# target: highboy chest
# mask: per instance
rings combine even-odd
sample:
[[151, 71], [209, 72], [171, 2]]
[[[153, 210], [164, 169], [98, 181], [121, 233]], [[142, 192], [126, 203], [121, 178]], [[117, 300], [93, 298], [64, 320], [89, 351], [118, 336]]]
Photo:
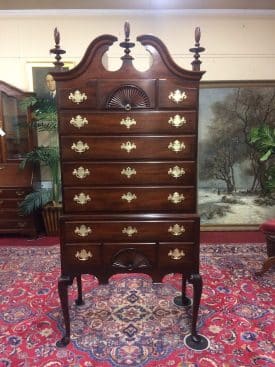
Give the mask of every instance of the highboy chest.
[[144, 35], [136, 38], [152, 55], [152, 64], [148, 71], [138, 71], [132, 64], [131, 48], [135, 46], [129, 39], [129, 24], [125, 22], [125, 40], [119, 44], [124, 50], [121, 68], [116, 71], [109, 71], [102, 65], [102, 57], [117, 38], [110, 35], [104, 35], [97, 38], [90, 44], [81, 62], [72, 70], [53, 73], [57, 86], [57, 91], [63, 196], [63, 214], [61, 218], [61, 274], [58, 285], [65, 324], [65, 335], [56, 345], [63, 346], [70, 342], [70, 323], [68, 301], [68, 287], [76, 277], [78, 286], [78, 304], [82, 304], [81, 274], [92, 274], [105, 283], [112, 274], [120, 272], [139, 272], [151, 274], [153, 281], [160, 281], [166, 273], [182, 273], [182, 296], [174, 299], [178, 305], [189, 306], [191, 302], [185, 295], [186, 280], [193, 284], [193, 311], [191, 333], [185, 342], [193, 349], [204, 349], [208, 341], [195, 331], [202, 288], [202, 280], [199, 274], [199, 241], [200, 223], [197, 211], [197, 134], [199, 82], [203, 73], [200, 69], [199, 52], [205, 50], [199, 46], [200, 31], [196, 28], [193, 67], [192, 71], [184, 70], [174, 63], [164, 44], [156, 36]]

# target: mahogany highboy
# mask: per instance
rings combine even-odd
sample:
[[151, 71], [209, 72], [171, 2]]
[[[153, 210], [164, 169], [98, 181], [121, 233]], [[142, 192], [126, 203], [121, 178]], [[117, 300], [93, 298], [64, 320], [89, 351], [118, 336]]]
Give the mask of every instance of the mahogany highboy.
[[197, 334], [196, 325], [202, 288], [202, 280], [199, 274], [199, 238], [200, 224], [197, 212], [197, 134], [199, 82], [203, 73], [199, 69], [198, 51], [203, 51], [199, 46], [199, 31], [196, 30], [196, 45], [192, 71], [184, 70], [174, 63], [165, 46], [158, 38], [150, 35], [139, 36], [137, 40], [151, 53], [153, 61], [149, 70], [141, 72], [133, 67], [130, 49], [135, 45], [129, 41], [129, 25], [125, 24], [125, 40], [120, 45], [125, 49], [121, 69], [109, 72], [102, 64], [102, 56], [118, 38], [110, 35], [104, 35], [97, 38], [90, 44], [81, 62], [74, 69], [53, 74], [57, 84], [57, 93], [63, 191], [63, 214], [61, 218], [61, 275], [58, 285], [66, 331], [58, 346], [65, 346], [70, 341], [70, 322], [68, 304], [68, 287], [76, 276], [79, 293], [77, 303], [82, 304], [81, 274], [86, 273], [94, 274], [101, 282], [107, 282], [110, 275], [119, 272], [141, 272], [150, 274], [154, 281], [160, 281], [165, 274], [177, 272], [183, 274], [182, 295], [174, 300], [178, 305], [190, 305], [190, 301], [185, 295], [186, 280], [193, 284], [194, 292], [191, 334], [187, 343], [196, 349], [203, 349], [206, 342], [205, 338]]

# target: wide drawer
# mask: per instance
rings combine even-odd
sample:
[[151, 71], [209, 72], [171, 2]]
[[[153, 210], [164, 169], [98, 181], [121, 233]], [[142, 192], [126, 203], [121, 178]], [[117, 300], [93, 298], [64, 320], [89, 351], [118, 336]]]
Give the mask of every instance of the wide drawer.
[[173, 108], [171, 109], [179, 108], [181, 109], [186, 108], [195, 109], [197, 106], [198, 92], [198, 88], [194, 85], [189, 84], [183, 82], [179, 80], [174, 79], [165, 80], [167, 79], [160, 79], [159, 82], [159, 98], [158, 102], [160, 108]]
[[146, 159], [155, 160], [159, 159], [174, 160], [195, 160], [196, 154], [196, 136], [192, 135], [181, 135], [179, 136], [157, 136], [153, 137], [149, 136], [105, 137], [76, 136], [74, 137], [61, 137], [61, 154], [63, 160], [99, 160], [103, 159], [114, 160], [118, 159], [121, 160]]
[[87, 186], [100, 185], [102, 186], [117, 185], [177, 185], [194, 186], [196, 181], [196, 167], [195, 162], [171, 162], [167, 163], [159, 162], [151, 162], [139, 163], [135, 162], [131, 163], [127, 162], [120, 163], [116, 162], [110, 163], [94, 163], [84, 162], [70, 163], [66, 162], [62, 164], [63, 180], [63, 186]]
[[92, 188], [88, 189], [82, 188], [65, 188], [63, 201], [64, 213], [82, 213], [94, 211], [115, 212], [120, 211], [124, 212], [141, 211], [145, 211], [153, 212], [164, 211], [194, 213], [196, 208], [196, 191], [194, 187], [189, 188], [173, 187], [166, 188], [158, 187], [134, 187], [120, 188], [115, 187], [111, 188]]
[[8, 232], [10, 232], [16, 229], [20, 229], [25, 230], [23, 229], [33, 228], [33, 220], [32, 218], [28, 218], [16, 217], [16, 214], [13, 214], [12, 218], [9, 214], [7, 218], [3, 218], [1, 212], [0, 213], [1, 218], [0, 221], [0, 230], [4, 230], [4, 229]]
[[102, 134], [107, 135], [111, 132], [117, 135], [138, 133], [147, 134], [149, 133], [154, 134], [193, 134], [196, 132], [197, 122], [197, 115], [196, 111], [180, 111], [160, 112], [156, 111], [144, 112], [116, 112], [116, 111], [101, 113], [90, 113], [87, 111], [80, 112], [75, 113], [71, 111], [61, 111], [59, 118], [59, 130], [61, 135], [92, 134]]
[[31, 187], [29, 188], [15, 188], [17, 189], [0, 188], [0, 200], [3, 199], [17, 199], [17, 200], [21, 198], [22, 199], [29, 193], [33, 190], [32, 189]]
[[6, 210], [18, 210], [20, 204], [22, 200], [23, 199], [4, 199], [0, 198], [0, 212], [2, 213]]
[[144, 221], [105, 221], [66, 221], [62, 226], [62, 232], [65, 242], [107, 242], [114, 241], [121, 242], [130, 240], [134, 242], [145, 241], [180, 241], [188, 242], [193, 241], [197, 230], [199, 230], [198, 222], [193, 220], [168, 220], [162, 221], [158, 220]]

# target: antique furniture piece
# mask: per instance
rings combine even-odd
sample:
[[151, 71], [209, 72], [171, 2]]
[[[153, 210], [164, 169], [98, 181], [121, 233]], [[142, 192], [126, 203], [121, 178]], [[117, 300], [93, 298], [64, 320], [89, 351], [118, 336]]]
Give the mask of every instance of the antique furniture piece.
[[262, 275], [273, 266], [275, 265], [275, 219], [270, 219], [261, 224], [260, 229], [264, 234], [266, 239], [267, 249], [267, 254], [268, 258], [266, 259], [262, 265], [262, 269], [259, 271], [255, 273], [258, 275]]
[[194, 292], [191, 334], [186, 339], [186, 343], [192, 348], [201, 350], [207, 348], [208, 340], [196, 332], [196, 325], [202, 289], [202, 281], [199, 271], [199, 245], [200, 223], [197, 211], [197, 134], [199, 82], [203, 74], [200, 70], [199, 52], [205, 50], [199, 46], [200, 31], [197, 27], [195, 34], [196, 45], [190, 50], [195, 53], [192, 71], [184, 70], [174, 63], [165, 45], [155, 36], [143, 35], [136, 38], [152, 54], [153, 62], [149, 70], [141, 72], [134, 68], [129, 50], [135, 45], [129, 39], [129, 23], [125, 23], [125, 41], [119, 44], [124, 50], [121, 69], [114, 71], [107, 71], [102, 64], [102, 56], [117, 39], [111, 35], [104, 35], [97, 38], [90, 44], [82, 60], [77, 67], [68, 71], [53, 73], [57, 86], [57, 94], [63, 190], [63, 214], [61, 218], [61, 274], [58, 286], [65, 324], [65, 334], [56, 346], [64, 346], [70, 342], [70, 324], [68, 304], [68, 287], [76, 276], [79, 292], [77, 304], [82, 304], [81, 283], [81, 274], [86, 273], [94, 274], [101, 282], [107, 282], [110, 275], [119, 272], [141, 272], [150, 274], [154, 281], [160, 281], [166, 273], [182, 273], [182, 296], [175, 299], [176, 304], [186, 306], [192, 302], [185, 295], [186, 280], [192, 283]]
[[33, 94], [24, 92], [0, 80], [0, 233], [17, 233], [26, 234], [33, 237], [37, 234], [33, 215], [23, 216], [19, 213], [18, 206], [27, 193], [32, 192], [32, 183], [33, 175], [32, 171], [28, 170], [23, 171], [19, 169], [19, 162], [23, 155], [31, 149], [32, 143], [32, 139], [27, 125], [28, 117], [26, 113], [21, 110], [19, 104], [21, 100]]

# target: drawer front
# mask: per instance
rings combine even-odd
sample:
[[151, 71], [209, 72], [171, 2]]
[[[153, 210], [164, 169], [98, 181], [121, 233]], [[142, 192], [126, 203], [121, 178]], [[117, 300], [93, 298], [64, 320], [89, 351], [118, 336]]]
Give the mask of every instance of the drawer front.
[[159, 81], [159, 108], [171, 108], [173, 109], [178, 108], [182, 109], [187, 108], [193, 109], [197, 107], [198, 90], [194, 85], [194, 87], [188, 84], [184, 84], [179, 80], [167, 80], [163, 79]]
[[61, 88], [58, 92], [58, 96], [57, 94], [58, 101], [60, 108], [75, 109], [79, 110], [80, 109], [87, 109], [96, 107], [96, 80], [94, 84], [93, 83], [88, 87], [83, 88], [79, 87], [79, 89], [74, 87], [72, 88]]
[[[21, 230], [27, 229], [33, 227], [33, 221], [34, 220], [23, 217], [25, 218], [16, 218], [16, 214], [13, 213], [13, 215], [8, 215], [8, 216], [4, 218], [2, 217], [0, 220], [0, 230], [7, 229], [16, 230], [14, 229]], [[0, 211], [0, 216], [2, 216], [1, 212]]]
[[194, 160], [196, 156], [196, 136], [186, 136], [174, 136], [164, 137], [160, 136], [156, 137], [140, 137], [136, 136], [120, 137], [91, 137], [87, 136], [63, 137], [61, 139], [61, 152], [63, 160], [85, 160], [118, 159], [122, 160], [145, 159], [151, 159], [188, 160]]
[[23, 170], [19, 168], [19, 163], [1, 163], [0, 161], [0, 198], [1, 196], [1, 190], [3, 193], [3, 190], [13, 187], [12, 191], [16, 189], [20, 191], [22, 189], [23, 190], [32, 186], [32, 180], [33, 176], [32, 169], [31, 169], [27, 167]]
[[64, 186], [85, 186], [100, 185], [104, 186], [115, 185], [179, 185], [194, 186], [196, 181], [196, 169], [195, 162], [177, 162], [163, 163], [157, 162], [153, 163], [149, 162], [145, 163], [131, 163], [127, 162], [123, 163], [95, 163], [84, 162], [80, 163], [62, 163], [63, 181]]
[[0, 211], [2, 212], [6, 210], [13, 210], [17, 211], [22, 200], [18, 199], [1, 199], [0, 197]]
[[168, 112], [123, 112], [89, 113], [90, 112], [76, 113], [63, 111], [60, 115], [59, 130], [62, 135], [93, 134], [102, 134], [107, 135], [111, 132], [114, 134], [127, 134], [140, 133], [144, 134], [148, 133], [161, 134], [194, 134], [197, 126], [197, 113], [194, 111], [175, 111]]
[[27, 194], [31, 192], [31, 188], [20, 188], [16, 189], [0, 188], [0, 199], [18, 199], [22, 198], [23, 199]]
[[84, 272], [92, 272], [93, 267], [100, 267], [102, 257], [101, 253], [102, 247], [100, 244], [88, 244], [90, 245], [82, 244], [66, 244], [61, 247], [61, 265], [63, 270], [67, 273], [75, 272], [79, 271]]
[[186, 212], [185, 213], [195, 212], [196, 204], [196, 193], [195, 188], [184, 188], [178, 187], [162, 188], [152, 187], [148, 188], [128, 187], [124, 189], [120, 188], [100, 189], [74, 189], [66, 188], [64, 191], [64, 213], [82, 213], [94, 211], [116, 212], [119, 211], [125, 212], [144, 211], [152, 212], [157, 211]]
[[113, 241], [120, 242], [125, 241], [142, 242], [163, 241], [171, 242], [180, 240], [185, 242], [189, 242], [193, 241], [195, 234], [195, 230], [199, 230], [198, 222], [191, 220], [158, 221], [117, 221], [113, 222], [101, 221], [66, 221], [62, 228], [62, 232], [66, 242], [108, 242]]
[[176, 243], [160, 243], [159, 246], [158, 260], [158, 264], [159, 268], [164, 269], [173, 269], [174, 272], [178, 271], [182, 272], [183, 269], [188, 268], [196, 268], [199, 261], [198, 256], [198, 249], [194, 243], [190, 244]]
[[156, 252], [157, 248], [155, 243], [115, 243], [117, 244], [109, 243], [105, 243], [103, 246], [103, 259], [105, 265], [108, 270], [111, 266], [115, 270], [119, 270], [120, 272], [131, 271], [139, 271], [149, 269], [156, 265]]

